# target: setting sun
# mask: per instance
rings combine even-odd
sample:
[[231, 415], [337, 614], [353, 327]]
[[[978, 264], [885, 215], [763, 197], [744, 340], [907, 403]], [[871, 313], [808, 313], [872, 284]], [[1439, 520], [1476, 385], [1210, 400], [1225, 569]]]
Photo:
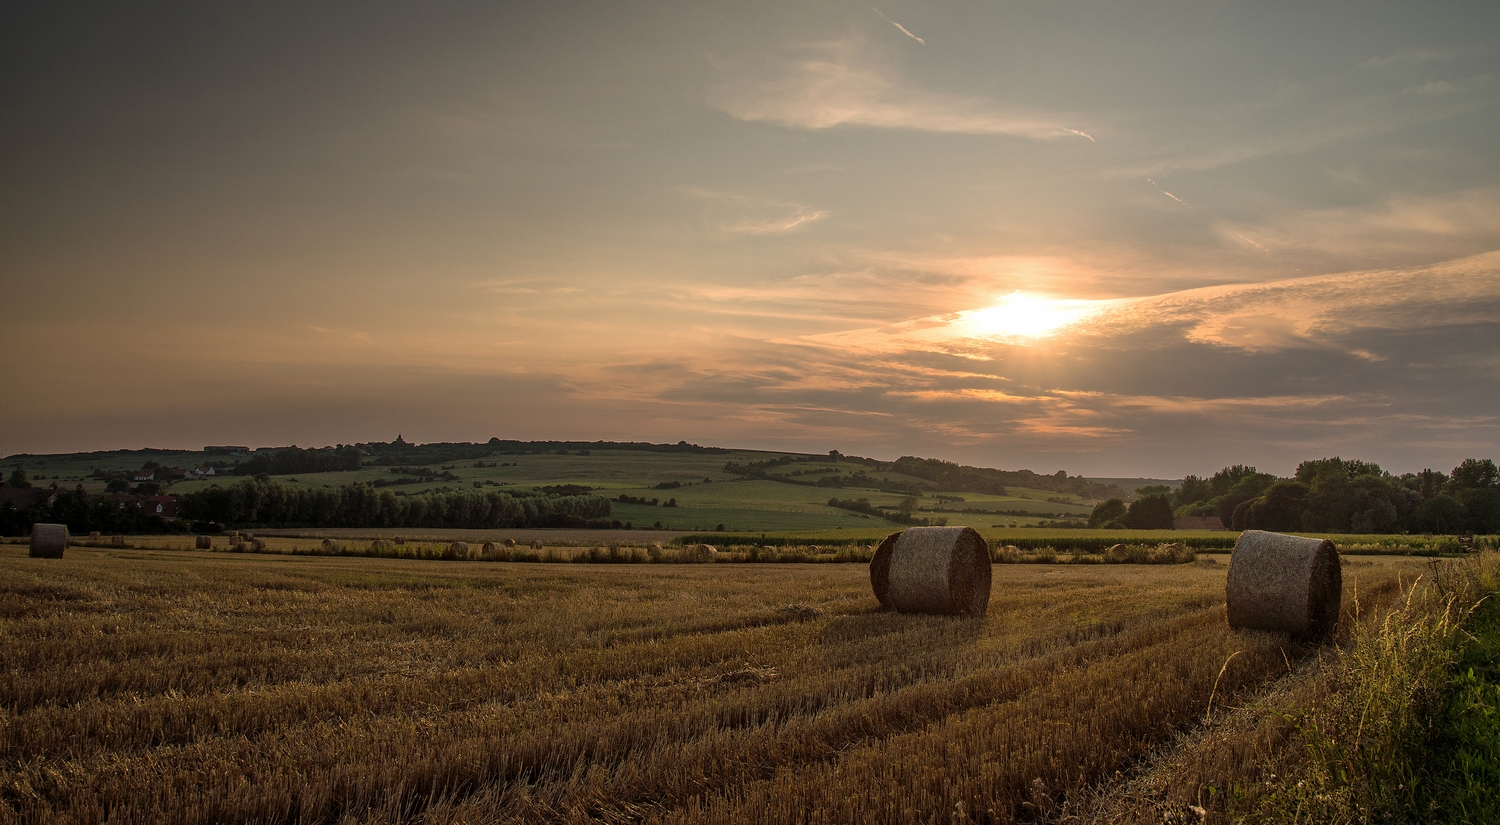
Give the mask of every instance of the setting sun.
[[973, 335], [1012, 338], [1039, 338], [1048, 336], [1097, 312], [1103, 302], [1073, 299], [1056, 299], [1027, 294], [1017, 291], [1003, 297], [993, 306], [961, 313], [960, 325]]

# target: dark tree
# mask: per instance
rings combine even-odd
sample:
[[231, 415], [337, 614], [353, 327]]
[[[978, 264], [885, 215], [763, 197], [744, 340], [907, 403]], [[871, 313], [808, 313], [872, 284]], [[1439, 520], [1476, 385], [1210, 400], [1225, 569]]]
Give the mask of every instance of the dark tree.
[[1131, 503], [1123, 520], [1125, 525], [1133, 529], [1171, 529], [1173, 525], [1173, 512], [1168, 495], [1158, 493], [1143, 497]]
[[1121, 499], [1113, 498], [1099, 503], [1093, 508], [1087, 525], [1092, 528], [1107, 527], [1117, 524], [1122, 517], [1127, 513], [1127, 507]]
[[1500, 482], [1500, 470], [1492, 459], [1480, 460], [1469, 458], [1453, 470], [1450, 480], [1452, 486], [1459, 489], [1472, 489], [1496, 487]]

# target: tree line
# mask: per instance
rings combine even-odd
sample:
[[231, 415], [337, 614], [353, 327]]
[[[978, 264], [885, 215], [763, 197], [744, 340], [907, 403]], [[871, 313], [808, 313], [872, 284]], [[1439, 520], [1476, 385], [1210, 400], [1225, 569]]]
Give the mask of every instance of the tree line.
[[1092, 527], [1148, 529], [1171, 528], [1174, 516], [1217, 516], [1227, 528], [1332, 533], [1500, 533], [1500, 469], [1493, 460], [1469, 458], [1448, 474], [1431, 470], [1394, 476], [1373, 462], [1335, 457], [1301, 462], [1292, 477], [1281, 478], [1245, 465], [1228, 466], [1206, 479], [1190, 474], [1175, 491], [1163, 485], [1139, 488], [1136, 500], [1128, 506], [1118, 497], [1097, 504], [1088, 522]]
[[213, 487], [179, 497], [178, 515], [196, 522], [233, 526], [380, 527], [447, 528], [613, 527], [610, 500], [598, 495], [549, 495], [543, 492], [461, 490], [400, 496], [359, 483], [336, 488], [288, 487], [273, 481], [250, 479], [228, 487]]

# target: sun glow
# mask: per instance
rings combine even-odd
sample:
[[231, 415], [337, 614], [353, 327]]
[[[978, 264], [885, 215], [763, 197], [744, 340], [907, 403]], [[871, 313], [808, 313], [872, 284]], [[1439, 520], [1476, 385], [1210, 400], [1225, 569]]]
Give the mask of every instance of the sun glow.
[[1017, 291], [1003, 297], [992, 307], [962, 312], [959, 324], [972, 335], [1016, 339], [1035, 339], [1049, 336], [1094, 314], [1107, 302], [1072, 299], [1055, 299], [1027, 294]]

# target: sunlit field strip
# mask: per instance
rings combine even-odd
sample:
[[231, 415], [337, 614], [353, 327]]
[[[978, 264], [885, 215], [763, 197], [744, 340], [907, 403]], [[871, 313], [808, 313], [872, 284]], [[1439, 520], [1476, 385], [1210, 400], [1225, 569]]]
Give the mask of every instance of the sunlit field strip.
[[[931, 813], [919, 791], [925, 772], [954, 769], [940, 744], [955, 737], [1000, 763], [1014, 761], [989, 738], [1018, 725], [1076, 732], [1088, 708], [1056, 697], [1081, 696], [1138, 727], [1096, 727], [1088, 770], [1046, 773], [1054, 793], [1084, 786], [1201, 713], [1203, 692], [1234, 644], [1253, 646], [1226, 674], [1225, 695], [1252, 689], [1286, 662], [1273, 640], [1232, 635], [1222, 625], [1223, 565], [1111, 569], [1000, 567], [991, 614], [982, 622], [877, 613], [861, 565], [774, 567], [569, 566], [234, 556], [208, 553], [116, 554], [75, 549], [61, 563], [10, 557], [0, 596], [4, 630], [3, 811], [28, 821], [96, 821], [111, 811], [126, 820], [239, 821], [397, 820], [631, 821], [646, 817], [799, 820], [815, 809], [881, 817], [903, 805]], [[889, 758], [908, 766], [882, 780], [876, 802], [836, 803], [819, 794]], [[954, 796], [1017, 809], [1014, 776], [989, 772]], [[1165, 673], [1170, 683], [1151, 690], [1110, 688]], [[1037, 749], [1052, 739], [1026, 740], [1013, 730], [1006, 739]], [[791, 604], [814, 606], [812, 616], [777, 610]]]

